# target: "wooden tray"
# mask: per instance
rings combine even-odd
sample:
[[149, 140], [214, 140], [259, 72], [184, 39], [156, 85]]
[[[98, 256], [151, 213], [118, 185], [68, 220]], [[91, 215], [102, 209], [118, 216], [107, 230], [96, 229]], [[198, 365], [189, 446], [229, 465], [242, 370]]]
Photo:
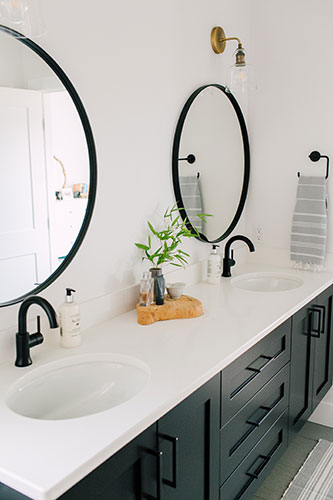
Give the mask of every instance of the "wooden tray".
[[185, 319], [199, 317], [204, 313], [202, 304], [199, 300], [187, 295], [183, 295], [178, 299], [170, 299], [166, 294], [164, 304], [160, 306], [154, 304], [148, 307], [137, 305], [138, 323], [142, 325], [148, 325], [158, 321], [161, 321], [173, 319]]

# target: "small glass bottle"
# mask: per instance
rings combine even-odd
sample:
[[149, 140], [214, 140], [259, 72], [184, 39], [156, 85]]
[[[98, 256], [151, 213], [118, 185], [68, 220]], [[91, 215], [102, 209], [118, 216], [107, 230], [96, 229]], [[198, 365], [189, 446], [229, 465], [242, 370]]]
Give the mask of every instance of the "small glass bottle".
[[164, 277], [162, 273], [162, 269], [158, 268], [151, 268], [150, 271], [154, 281], [154, 300], [156, 305], [163, 305], [164, 303], [165, 287], [165, 281]]
[[152, 304], [153, 300], [154, 289], [153, 287], [154, 281], [151, 276], [151, 272], [145, 272], [144, 271], [142, 280], [140, 282], [140, 294], [139, 305], [142, 306], [149, 306]]

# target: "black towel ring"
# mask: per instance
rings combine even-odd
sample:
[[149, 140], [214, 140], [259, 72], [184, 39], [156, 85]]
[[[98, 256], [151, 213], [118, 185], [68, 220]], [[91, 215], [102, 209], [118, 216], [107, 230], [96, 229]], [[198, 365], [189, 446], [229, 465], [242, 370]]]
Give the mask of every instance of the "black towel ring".
[[[321, 158], [325, 158], [327, 160], [326, 171], [325, 179], [328, 179], [329, 175], [329, 157], [325, 155], [321, 155], [321, 153], [317, 151], [312, 151], [309, 156], [309, 159], [310, 157], [311, 161], [316, 162], [320, 160]], [[301, 175], [300, 171], [299, 173], [298, 171], [297, 176], [300, 177]]]

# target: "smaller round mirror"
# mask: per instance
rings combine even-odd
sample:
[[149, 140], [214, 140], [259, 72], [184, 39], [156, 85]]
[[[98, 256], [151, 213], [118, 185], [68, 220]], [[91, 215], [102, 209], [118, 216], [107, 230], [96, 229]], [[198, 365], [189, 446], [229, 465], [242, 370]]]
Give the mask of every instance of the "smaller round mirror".
[[[250, 165], [249, 142], [244, 118], [235, 97], [221, 85], [211, 84], [199, 88], [188, 99], [181, 113], [176, 129], [173, 148], [173, 182], [176, 200], [183, 219], [188, 221], [188, 227], [194, 233], [199, 232], [201, 241], [216, 243], [227, 237], [235, 227], [243, 210], [248, 188]], [[208, 214], [202, 218], [200, 214]]]

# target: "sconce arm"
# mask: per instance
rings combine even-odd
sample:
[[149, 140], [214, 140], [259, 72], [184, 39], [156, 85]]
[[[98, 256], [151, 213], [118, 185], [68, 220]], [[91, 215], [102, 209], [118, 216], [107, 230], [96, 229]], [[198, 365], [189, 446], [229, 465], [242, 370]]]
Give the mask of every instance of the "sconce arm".
[[228, 41], [235, 40], [238, 42], [238, 48], [242, 48], [242, 44], [239, 38], [235, 37], [230, 37], [228, 38], [223, 38], [218, 41], [220, 42], [224, 42]]

